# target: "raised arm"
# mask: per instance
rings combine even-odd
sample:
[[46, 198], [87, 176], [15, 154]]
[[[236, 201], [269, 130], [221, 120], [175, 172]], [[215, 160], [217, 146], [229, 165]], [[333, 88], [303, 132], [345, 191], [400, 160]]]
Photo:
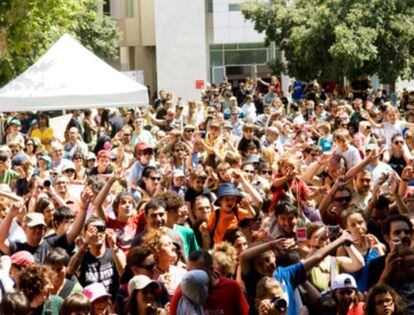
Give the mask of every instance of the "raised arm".
[[23, 206], [20, 202], [17, 202], [13, 203], [9, 210], [9, 211], [6, 216], [3, 220], [0, 225], [0, 250], [4, 253], [2, 254], [8, 255], [10, 251], [10, 244], [7, 238], [13, 220], [21, 210]]
[[353, 244], [349, 246], [344, 246], [344, 248], [348, 256], [337, 256], [337, 258], [341, 267], [344, 271], [348, 273], [350, 272], [354, 272], [358, 271], [364, 267], [365, 265], [364, 257], [362, 255], [355, 247]]
[[66, 234], [67, 243], [69, 244], [73, 243], [75, 239], [81, 232], [84, 225], [89, 205], [92, 201], [94, 194], [91, 188], [90, 187], [86, 187], [82, 193], [81, 195], [82, 203], [81, 209], [79, 209], [79, 213], [76, 217], [74, 222], [69, 229]]
[[355, 238], [352, 235], [345, 231], [342, 235], [333, 242], [326, 246], [316, 251], [311, 255], [306, 258], [303, 262], [304, 266], [304, 269], [308, 272], [328, 255], [332, 251], [336, 249], [341, 245], [351, 243], [351, 244], [355, 242]]
[[241, 170], [234, 169], [234, 173], [235, 175], [242, 185], [243, 188], [246, 192], [248, 194], [252, 197], [252, 206], [257, 207], [255, 208], [259, 209], [262, 207], [263, 203], [263, 199], [259, 193], [247, 180], [243, 174]]

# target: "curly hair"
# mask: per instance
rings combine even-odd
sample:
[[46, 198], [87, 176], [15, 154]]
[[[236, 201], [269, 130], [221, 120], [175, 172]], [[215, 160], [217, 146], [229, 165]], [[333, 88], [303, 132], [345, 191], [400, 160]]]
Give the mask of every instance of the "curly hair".
[[375, 300], [376, 296], [388, 293], [392, 296], [395, 308], [393, 315], [401, 315], [406, 314], [406, 308], [405, 303], [398, 293], [390, 286], [382, 284], [372, 287], [369, 292], [366, 304], [366, 310], [365, 310], [367, 315], [375, 315], [376, 313], [375, 304], [376, 306]]
[[53, 271], [49, 267], [44, 265], [31, 264], [27, 267], [19, 274], [17, 283], [18, 285], [18, 289], [22, 291], [29, 301], [31, 301], [39, 295], [45, 292], [45, 290], [51, 290], [52, 286], [52, 282], [54, 277]]
[[167, 191], [156, 194], [155, 197], [156, 198], [165, 202], [166, 206], [166, 211], [168, 212], [177, 210], [184, 205], [184, 200], [182, 196], [181, 196], [176, 192], [171, 190], [167, 190]]
[[213, 259], [213, 265], [221, 272], [223, 276], [232, 275], [235, 273], [236, 267], [238, 262], [238, 258], [237, 251], [229, 242], [224, 241], [219, 244], [216, 244], [210, 252]]
[[158, 229], [149, 229], [147, 233], [143, 238], [143, 243], [150, 249], [153, 254], [159, 253], [161, 250], [162, 243], [161, 242], [162, 237], [167, 235], [166, 233]]

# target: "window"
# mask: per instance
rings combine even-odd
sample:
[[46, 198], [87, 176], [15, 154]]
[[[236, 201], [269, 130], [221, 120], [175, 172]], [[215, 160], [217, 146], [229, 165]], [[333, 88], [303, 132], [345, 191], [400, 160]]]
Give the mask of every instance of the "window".
[[235, 65], [258, 64], [265, 64], [267, 61], [267, 52], [264, 48], [260, 50], [249, 50], [229, 51], [225, 51], [224, 56], [226, 66], [227, 65]]
[[241, 9], [240, 4], [229, 4], [229, 11], [241, 11]]
[[104, 0], [103, 3], [103, 14], [109, 16], [110, 16], [111, 12], [110, 4], [110, 0]]
[[210, 54], [210, 65], [213, 66], [219, 66], [223, 65], [223, 55], [222, 51], [211, 51]]
[[208, 0], [208, 13], [213, 13], [213, 0]]
[[133, 18], [134, 16], [134, 0], [126, 0], [126, 7], [125, 5], [126, 11], [126, 17], [129, 18]]

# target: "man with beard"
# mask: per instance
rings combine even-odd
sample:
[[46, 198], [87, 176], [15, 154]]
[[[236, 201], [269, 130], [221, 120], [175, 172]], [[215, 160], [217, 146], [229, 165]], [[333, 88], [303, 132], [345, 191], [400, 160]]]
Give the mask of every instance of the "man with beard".
[[351, 204], [355, 205], [358, 208], [362, 210], [366, 209], [370, 200], [372, 196], [370, 191], [372, 179], [372, 175], [370, 171], [366, 170], [362, 170], [355, 176], [354, 181], [354, 189]]
[[49, 118], [47, 114], [43, 113], [38, 115], [37, 122], [37, 126], [39, 127], [34, 128], [31, 133], [31, 137], [39, 139], [47, 152], [51, 152], [51, 146], [50, 146], [54, 133], [53, 129], [49, 126]]

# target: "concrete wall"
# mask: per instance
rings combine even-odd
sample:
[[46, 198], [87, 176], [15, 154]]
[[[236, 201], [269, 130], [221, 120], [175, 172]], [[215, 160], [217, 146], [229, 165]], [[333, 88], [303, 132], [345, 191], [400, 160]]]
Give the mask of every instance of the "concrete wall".
[[249, 21], [245, 21], [241, 11], [229, 11], [229, 5], [239, 5], [247, 1], [243, 0], [213, 0], [213, 22], [214, 44], [239, 43], [247, 43], [264, 42], [264, 35], [254, 30], [254, 24]]
[[207, 50], [206, 37], [206, 13], [205, 2], [200, 0], [155, 0], [155, 6], [156, 57], [157, 69], [157, 86], [158, 90], [163, 89], [173, 92], [177, 97], [180, 96], [184, 99], [199, 99], [200, 95], [200, 91], [195, 89], [195, 84], [196, 80], [207, 80], [207, 58], [206, 54]]

